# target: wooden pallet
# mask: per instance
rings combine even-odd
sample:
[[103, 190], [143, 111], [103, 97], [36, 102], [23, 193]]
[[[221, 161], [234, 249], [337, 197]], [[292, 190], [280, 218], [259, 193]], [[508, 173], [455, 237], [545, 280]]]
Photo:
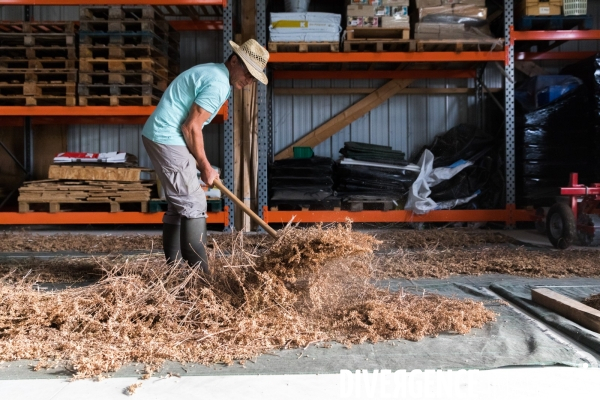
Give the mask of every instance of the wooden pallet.
[[31, 46], [2, 46], [0, 49], [0, 59], [8, 58], [11, 59], [57, 59], [74, 60], [77, 58], [76, 54], [76, 50], [74, 46], [68, 46], [64, 47], [56, 46], [47, 47]]
[[168, 78], [168, 68], [165, 66], [152, 59], [124, 59], [120, 60], [102, 59], [91, 59], [88, 58], [79, 60], [80, 71], [85, 73], [92, 72], [127, 72], [152, 71], [156, 74], [165, 78]]
[[525, 16], [516, 18], [515, 25], [518, 30], [570, 30], [575, 28], [584, 30], [593, 29], [594, 23], [593, 15], [583, 15], [581, 16]]
[[339, 52], [339, 42], [268, 42], [268, 48], [269, 52], [335, 52]]
[[102, 96], [154, 96], [158, 97], [162, 96], [163, 91], [152, 85], [148, 84], [112, 84], [104, 85], [100, 84], [92, 85], [86, 85], [80, 83], [78, 87], [78, 95], [87, 97]]
[[161, 20], [165, 19], [164, 14], [156, 8], [152, 6], [80, 6], [80, 21], [87, 21], [128, 20], [138, 20], [142, 19]]
[[321, 201], [313, 200], [270, 200], [270, 211], [295, 211], [300, 210], [304, 211], [315, 210], [322, 210], [337, 211], [341, 210], [341, 199], [334, 197], [329, 197]]
[[365, 39], [410, 39], [410, 29], [394, 29], [372, 28], [353, 28], [346, 30], [346, 40]]
[[40, 46], [44, 47], [55, 46], [62, 47], [75, 45], [75, 34], [33, 34], [11, 33], [2, 33], [0, 30], [0, 46]]
[[148, 59], [148, 58], [156, 60], [160, 65], [168, 65], [170, 61], [174, 62], [178, 60], [171, 60], [167, 53], [162, 50], [151, 45], [144, 44], [138, 45], [86, 45], [84, 44], [79, 46], [80, 52], [80, 58], [122, 59], [139, 58]]
[[168, 79], [155, 73], [152, 71], [141, 71], [139, 72], [105, 72], [79, 73], [79, 83], [83, 85], [100, 85], [119, 84], [123, 85], [134, 84], [145, 84], [152, 85], [163, 91], [167, 88], [169, 83]]
[[69, 69], [73, 69], [77, 68], [77, 60], [53, 59], [35, 59], [31, 60], [25, 59], [15, 59], [3, 57], [0, 57], [0, 70], [13, 69], [26, 69], [51, 70], [62, 69], [60, 70]]
[[130, 20], [87, 21], [80, 21], [80, 33], [100, 32], [109, 33], [134, 33], [152, 33], [160, 37], [168, 37], [169, 33], [169, 23], [164, 20], [160, 21], [148, 20], [135, 20]]
[[147, 203], [150, 198], [150, 192], [154, 182], [146, 183], [141, 181], [128, 183], [124, 183], [108, 181], [77, 181], [47, 179], [49, 180], [27, 182], [19, 190], [19, 212], [29, 212], [31, 204], [47, 204], [52, 212], [59, 212], [63, 204], [75, 203], [81, 205], [86, 205], [102, 203], [109, 203], [111, 212], [120, 212], [122, 203], [139, 203], [142, 212], [147, 212]]
[[[110, 212], [123, 212], [123, 204], [134, 204], [139, 205], [138, 212], [148, 212], [148, 201], [144, 200], [127, 199], [121, 200], [101, 199], [99, 198], [95, 200], [63, 200], [41, 201], [18, 201], [19, 213], [23, 213], [32, 212], [31, 206], [35, 204], [41, 204], [46, 205], [49, 213], [54, 213], [69, 211], [61, 208], [66, 205], [73, 206], [84, 206], [87, 211], [106, 211], [104, 205], [108, 203]], [[77, 211], [83, 209], [83, 207], [78, 207]]]
[[345, 40], [343, 44], [344, 52], [362, 52], [366, 51], [375, 52], [391, 51], [396, 52], [414, 52], [416, 49], [415, 41], [410, 39], [354, 39], [352, 40]]
[[420, 52], [435, 52], [450, 51], [454, 52], [471, 51], [503, 51], [504, 47], [504, 39], [499, 38], [497, 39], [432, 39], [416, 40], [416, 49]]
[[169, 41], [167, 38], [162, 38], [150, 32], [124, 32], [120, 33], [92, 32], [80, 32], [80, 44], [91, 45], [137, 45], [144, 44], [151, 45], [160, 49], [163, 51], [168, 51]]
[[362, 200], [345, 200], [343, 206], [350, 211], [376, 210], [380, 210], [385, 211], [393, 210], [396, 206], [392, 200], [388, 199], [364, 199]]
[[155, 96], [79, 96], [79, 106], [124, 106], [128, 105], [135, 106], [146, 106], [157, 105], [160, 99], [159, 97]]
[[50, 83], [56, 83], [77, 82], [77, 69], [72, 69], [60, 70], [62, 69], [50, 70], [24, 69], [0, 69], [0, 83], [23, 83], [27, 82]]
[[76, 82], [60, 83], [43, 83], [35, 82], [13, 83], [8, 83], [0, 82], [0, 95], [5, 96], [19, 95], [40, 97], [55, 96], [75, 96]]
[[76, 96], [27, 96], [15, 95], [13, 96], [0, 96], [0, 105], [23, 106], [23, 105], [28, 106], [76, 106]]
[[77, 29], [77, 24], [72, 21], [36, 21], [32, 22], [16, 21], [0, 21], [0, 33], [35, 33], [39, 34], [60, 33], [66, 34], [69, 33], [74, 34]]

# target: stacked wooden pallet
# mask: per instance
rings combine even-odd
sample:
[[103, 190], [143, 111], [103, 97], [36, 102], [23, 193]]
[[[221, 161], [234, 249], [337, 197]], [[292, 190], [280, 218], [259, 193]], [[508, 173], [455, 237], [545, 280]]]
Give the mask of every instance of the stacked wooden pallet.
[[76, 27], [73, 22], [39, 22], [5, 21], [0, 23], [0, 105], [53, 105], [74, 106], [76, 102], [76, 89], [77, 75], [76, 64], [77, 60], [75, 43]]
[[156, 184], [152, 181], [144, 181], [140, 179], [140, 173], [145, 170], [141, 168], [120, 168], [89, 166], [60, 166], [52, 165], [48, 173], [51, 179], [27, 182], [19, 189], [19, 212], [30, 212], [32, 204], [45, 204], [44, 209], [53, 212], [61, 212], [61, 206], [66, 204], [82, 206], [87, 205], [87, 211], [97, 211], [100, 204], [100, 210], [105, 209], [105, 204], [110, 205], [110, 212], [117, 212], [122, 211], [122, 205], [126, 203], [135, 203], [138, 211], [147, 212], [152, 188]]
[[179, 72], [179, 38], [159, 10], [151, 6], [81, 6], [80, 11], [80, 48], [79, 105], [156, 105], [170, 82]]

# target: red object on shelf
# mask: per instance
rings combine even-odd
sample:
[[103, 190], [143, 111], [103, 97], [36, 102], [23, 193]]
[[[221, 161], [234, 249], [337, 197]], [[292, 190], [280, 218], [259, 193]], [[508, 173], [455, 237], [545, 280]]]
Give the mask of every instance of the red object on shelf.
[[[124, 124], [143, 125], [148, 117], [154, 110], [154, 106], [62, 106], [0, 106], [0, 123], [4, 126], [24, 126], [24, 117], [32, 117], [32, 125], [38, 125], [53, 124], [57, 125], [64, 124], [99, 124], [103, 125], [114, 124]], [[215, 123], [223, 123], [228, 117], [228, 102], [226, 102], [218, 112], [212, 122]]]
[[[105, 212], [63, 212], [59, 213], [37, 212], [20, 213], [16, 212], [0, 212], [0, 225], [55, 225], [64, 224], [71, 225], [94, 224], [162, 224], [162, 219], [164, 212], [149, 213], [133, 212], [121, 212], [117, 213]], [[208, 212], [207, 223], [212, 224], [220, 224], [229, 225], [229, 207], [225, 206], [222, 212]]]

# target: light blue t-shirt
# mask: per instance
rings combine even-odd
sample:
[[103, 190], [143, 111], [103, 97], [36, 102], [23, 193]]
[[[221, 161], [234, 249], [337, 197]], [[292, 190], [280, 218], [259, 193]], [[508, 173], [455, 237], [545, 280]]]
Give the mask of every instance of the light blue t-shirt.
[[209, 123], [229, 96], [231, 89], [229, 82], [229, 71], [224, 64], [209, 63], [196, 66], [183, 72], [172, 82], [164, 93], [158, 105], [145, 124], [143, 129], [142, 134], [154, 142], [162, 144], [186, 146], [181, 130], [181, 126], [185, 121], [194, 102], [205, 110], [212, 114], [204, 125]]

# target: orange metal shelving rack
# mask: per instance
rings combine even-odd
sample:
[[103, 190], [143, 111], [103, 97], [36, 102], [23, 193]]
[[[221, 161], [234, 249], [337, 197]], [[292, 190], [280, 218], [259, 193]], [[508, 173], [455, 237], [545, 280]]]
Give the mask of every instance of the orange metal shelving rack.
[[[510, 47], [506, 45], [504, 51], [488, 52], [467, 52], [457, 53], [453, 52], [371, 53], [276, 53], [271, 55], [270, 63], [315, 63], [315, 59], [325, 63], [372, 62], [477, 62], [500, 61], [507, 65], [510, 51], [516, 41], [523, 40], [537, 41], [544, 40], [564, 41], [571, 40], [600, 40], [600, 31], [517, 31], [511, 26], [511, 34]], [[292, 219], [297, 222], [309, 223], [322, 222], [343, 222], [350, 219], [356, 222], [379, 223], [457, 222], [503, 222], [510, 226], [520, 221], [533, 221], [535, 216], [532, 210], [517, 209], [514, 204], [508, 204], [505, 209], [491, 210], [446, 210], [432, 211], [424, 215], [418, 215], [408, 211], [399, 210], [391, 211], [270, 211], [267, 206], [262, 208], [264, 220], [269, 223], [286, 223]], [[346, 79], [359, 78], [403, 78], [407, 79], [428, 78], [474, 78], [474, 71], [449, 70], [421, 71], [382, 71], [380, 76], [376, 76], [380, 71], [295, 71], [275, 70], [272, 75], [276, 79], [329, 79], [342, 78]], [[592, 52], [524, 52], [515, 54], [515, 60], [544, 60], [581, 59], [596, 53]]]
[[[24, 126], [26, 117], [31, 118], [31, 125], [104, 124], [126, 124], [143, 125], [148, 117], [154, 110], [155, 106], [71, 106], [0, 106], [0, 125], [5, 126]], [[111, 213], [107, 212], [80, 212], [58, 213], [39, 212], [21, 213], [0, 211], [0, 225], [11, 225], [98, 224], [161, 224], [163, 212], [152, 213], [130, 212]], [[24, 6], [97, 5], [140, 5], [140, 0], [104, 0], [100, 1], [72, 0], [1, 0], [1, 5]], [[190, 21], [170, 21], [175, 30], [183, 31], [223, 30], [223, 22], [219, 20], [210, 20]], [[147, 5], [214, 6], [227, 7], [227, 0], [147, 0], [141, 3]], [[229, 207], [225, 206], [222, 212], [208, 212], [208, 223], [229, 226]], [[228, 103], [225, 103], [214, 118], [212, 123], [223, 123], [228, 117]]]

